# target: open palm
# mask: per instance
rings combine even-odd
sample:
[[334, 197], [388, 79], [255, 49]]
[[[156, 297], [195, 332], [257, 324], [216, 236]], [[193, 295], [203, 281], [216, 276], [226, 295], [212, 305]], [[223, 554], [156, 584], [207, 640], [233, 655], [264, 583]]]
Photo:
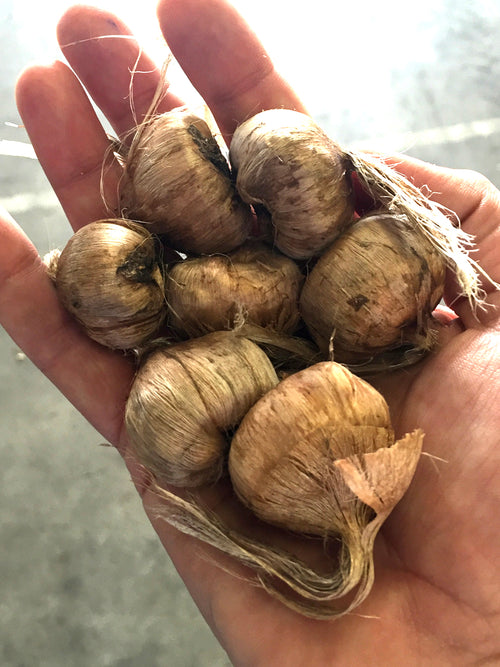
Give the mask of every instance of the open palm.
[[[358, 611], [334, 622], [307, 620], [215, 564], [225, 559], [151, 515], [152, 523], [209, 624], [235, 664], [325, 665], [500, 664], [500, 512], [500, 362], [500, 295], [492, 290], [487, 299], [491, 307], [475, 316], [466, 301], [457, 297], [451, 279], [446, 297], [459, 317], [442, 316], [444, 323], [441, 349], [416, 367], [376, 380], [389, 403], [398, 437], [418, 426], [425, 431], [424, 452], [411, 488], [385, 524], [376, 543], [376, 577], [373, 591]], [[137, 62], [139, 48], [133, 39], [88, 39], [102, 35], [131, 35], [116, 16], [81, 5], [68, 11], [59, 24], [59, 40], [72, 70], [61, 62], [28, 68], [20, 77], [17, 92], [19, 109], [40, 160], [74, 229], [109, 215], [100, 193], [101, 166], [110, 144], [80, 82], [102, 110], [120, 137], [135, 124], [129, 97], [130, 70], [137, 64], [132, 93], [138, 119], [148, 108], [159, 81], [159, 73], [144, 53]], [[155, 499], [140, 468], [128, 454], [123, 425], [124, 408], [134, 370], [131, 361], [88, 340], [62, 309], [34, 247], [6, 213], [0, 221], [0, 321], [13, 338], [80, 411], [123, 454], [148, 511]], [[238, 122], [261, 109], [283, 106], [303, 110], [302, 104], [275, 71], [257, 39], [225, 0], [163, 0], [159, 6], [159, 19], [169, 46], [211, 109], [227, 140]], [[483, 177], [439, 168], [400, 156], [391, 159], [396, 169], [436, 194], [435, 198], [458, 214], [466, 231], [475, 235], [480, 249], [475, 257], [494, 280], [500, 281], [500, 194]], [[115, 206], [119, 169], [110, 166], [104, 182], [107, 205]], [[181, 101], [167, 92], [160, 111], [179, 105]]]

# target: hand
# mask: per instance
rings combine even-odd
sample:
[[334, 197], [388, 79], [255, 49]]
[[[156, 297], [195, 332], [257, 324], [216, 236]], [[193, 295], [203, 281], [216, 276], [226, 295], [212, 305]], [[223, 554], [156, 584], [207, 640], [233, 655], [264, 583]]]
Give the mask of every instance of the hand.
[[[226, 558], [175, 530], [151, 514], [151, 521], [205, 618], [235, 664], [395, 664], [492, 664], [500, 659], [500, 589], [497, 570], [500, 557], [499, 484], [500, 464], [499, 371], [500, 293], [488, 293], [489, 308], [475, 317], [467, 302], [457, 297], [451, 279], [446, 296], [458, 317], [441, 314], [445, 327], [441, 349], [415, 368], [379, 379], [378, 385], [390, 403], [397, 436], [420, 426], [426, 433], [424, 450], [433, 457], [422, 457], [413, 484], [382, 529], [376, 544], [375, 586], [358, 612], [333, 622], [313, 621], [299, 616], [265, 593], [220, 568]], [[130, 72], [137, 60], [138, 44], [128, 39], [87, 40], [89, 36], [130, 34], [118, 18], [97, 9], [76, 7], [68, 11], [59, 24], [59, 40], [73, 71], [60, 62], [28, 68], [20, 77], [17, 90], [19, 109], [42, 165], [74, 229], [108, 215], [100, 194], [101, 165], [110, 143], [75, 73], [121, 137], [134, 126], [129, 97]], [[60, 306], [36, 251], [11, 218], [5, 213], [0, 221], [0, 322], [24, 351], [82, 413], [123, 455], [147, 509], [157, 502], [140, 468], [128, 453], [122, 414], [133, 374], [131, 361], [88, 340]], [[212, 110], [227, 140], [238, 122], [260, 109], [282, 106], [304, 110], [299, 100], [274, 70], [256, 38], [225, 0], [162, 0], [158, 16], [171, 50]], [[397, 170], [434, 192], [437, 200], [457, 213], [466, 231], [476, 236], [479, 250], [475, 257], [494, 280], [500, 281], [500, 194], [484, 179], [474, 174], [455, 172], [396, 155], [390, 160]], [[143, 74], [135, 77], [132, 91], [138, 119], [146, 112], [160, 76], [144, 53], [136, 66]], [[107, 169], [104, 184], [107, 202], [115, 206], [118, 170]], [[170, 92], [161, 103], [163, 111], [181, 102]], [[215, 489], [213, 503], [220, 501]]]

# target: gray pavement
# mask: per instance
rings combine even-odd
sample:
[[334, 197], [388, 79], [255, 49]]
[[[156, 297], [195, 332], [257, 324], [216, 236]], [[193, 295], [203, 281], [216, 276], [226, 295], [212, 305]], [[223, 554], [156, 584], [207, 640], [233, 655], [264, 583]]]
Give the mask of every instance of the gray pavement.
[[[0, 329], [0, 667], [116, 666], [123, 667], [221, 667], [229, 663], [186, 591], [149, 525], [119, 457], [81, 417]], [[338, 142], [404, 151], [424, 159], [453, 167], [479, 170], [500, 186], [500, 42], [500, 2], [435, 0], [412, 9], [404, 3], [373, 3], [363, 0], [337, 17], [339, 34], [357, 21], [360, 33], [353, 27], [351, 48], [343, 51], [342, 76], [348, 93], [340, 96], [334, 87], [321, 87], [319, 77], [335, 69], [306, 59], [316, 53], [300, 42], [309, 71], [296, 85], [310, 94], [309, 109]], [[34, 58], [46, 59], [54, 38], [46, 34], [38, 44], [25, 38], [28, 15], [18, 13], [15, 2], [0, 1], [0, 38], [4, 52], [0, 72], [0, 203], [8, 207], [42, 254], [64, 243], [71, 233], [36, 159], [9, 155], [5, 141], [27, 142], [23, 130], [1, 124], [19, 121], [12, 96], [16, 73]], [[294, 34], [284, 34], [276, 24], [272, 46], [289, 78], [293, 73], [286, 64], [301, 27], [298, 11]], [[394, 45], [381, 52], [381, 43], [390, 38], [393, 29]], [[242, 1], [234, 3], [248, 13], [255, 3]], [[360, 34], [374, 36], [371, 42], [355, 39]], [[331, 30], [331, 49], [335, 50], [335, 30]], [[390, 14], [398, 5], [408, 9]], [[263, 30], [270, 45], [272, 32]], [[319, 64], [319, 73], [310, 69]]]

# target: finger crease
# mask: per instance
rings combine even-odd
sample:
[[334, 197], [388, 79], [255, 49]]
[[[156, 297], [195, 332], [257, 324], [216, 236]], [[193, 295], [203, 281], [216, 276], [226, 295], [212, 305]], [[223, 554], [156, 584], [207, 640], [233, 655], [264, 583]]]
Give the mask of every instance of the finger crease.
[[212, 102], [216, 101], [217, 105], [223, 106], [228, 104], [236, 99], [253, 91], [276, 72], [275, 71], [274, 67], [270, 61], [266, 61], [266, 67], [262, 66], [251, 72], [237, 83], [231, 87], [229, 92], [225, 94], [219, 94], [212, 97]]

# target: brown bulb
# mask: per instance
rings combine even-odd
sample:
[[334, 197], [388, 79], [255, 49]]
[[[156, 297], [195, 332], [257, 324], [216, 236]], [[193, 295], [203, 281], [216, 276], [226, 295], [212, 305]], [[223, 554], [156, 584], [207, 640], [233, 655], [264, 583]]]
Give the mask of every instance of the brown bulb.
[[180, 251], [197, 254], [229, 251], [237, 247], [247, 238], [252, 218], [251, 209], [241, 201], [233, 185], [228, 164], [221, 152], [205, 121], [186, 109], [178, 109], [155, 117], [139, 128], [125, 160], [125, 167], [121, 188], [121, 205], [125, 216], [148, 223], [148, 228], [157, 233], [166, 234], [171, 246]]
[[120, 349], [130, 349], [144, 344], [159, 328], [166, 315], [163, 275], [158, 262], [153, 236], [143, 227], [132, 222], [118, 219], [110, 219], [91, 223], [83, 227], [72, 236], [58, 258], [54, 255], [47, 261], [49, 273], [54, 279], [59, 298], [65, 307], [80, 323], [91, 338], [108, 347]]
[[230, 329], [242, 323], [250, 323], [282, 333], [293, 333], [300, 320], [298, 302], [303, 276], [298, 266], [290, 259], [261, 244], [249, 242], [237, 250], [227, 254], [221, 254], [186, 260], [173, 266], [168, 274], [166, 291], [171, 325], [174, 329], [190, 336], [196, 336], [211, 331]]
[[232, 441], [229, 460], [230, 475], [235, 489], [244, 502], [263, 520], [298, 532], [317, 535], [343, 534], [351, 530], [354, 524], [370, 520], [371, 514], [349, 490], [337, 466], [338, 461], [376, 452], [382, 448], [391, 448], [395, 442], [387, 405], [381, 394], [365, 381], [355, 376], [344, 367], [334, 362], [321, 362], [290, 376], [263, 397], [245, 416]]
[[200, 338], [169, 346], [159, 347], [147, 355], [135, 378], [126, 407], [125, 422], [133, 452], [142, 463], [162, 481], [181, 487], [190, 487], [216, 481], [223, 472], [229, 440], [229, 434], [258, 399], [278, 383], [278, 379], [270, 361], [257, 345], [230, 332], [215, 332]]
[[[293, 590], [306, 594], [300, 608], [312, 614], [337, 615], [355, 607], [367, 596], [373, 583], [373, 545], [378, 530], [410, 484], [421, 452], [423, 433], [418, 430], [395, 442], [387, 406], [383, 398], [375, 389], [340, 365], [333, 362], [322, 362], [288, 377], [259, 400], [243, 419], [231, 443], [229, 459], [229, 470], [234, 489], [241, 500], [263, 521], [302, 534], [339, 539], [340, 553], [336, 569], [322, 580], [313, 577], [295, 561], [295, 567], [289, 569], [287, 581], [293, 581]], [[285, 561], [277, 552], [268, 551], [264, 570], [268, 575], [280, 571]], [[321, 608], [321, 603], [339, 598], [352, 591], [357, 586], [356, 596], [343, 609]], [[297, 597], [291, 595], [292, 606], [297, 605]]]
[[405, 217], [381, 213], [363, 217], [349, 227], [344, 233], [321, 257], [308, 276], [302, 291], [300, 304], [302, 316], [319, 347], [326, 353], [332, 343], [335, 360], [342, 362], [364, 361], [385, 351], [406, 346], [424, 350], [432, 347], [433, 335], [430, 327], [432, 311], [443, 295], [446, 263], [441, 253], [422, 232], [409, 224]]
[[282, 252], [295, 259], [303, 259], [316, 256], [336, 238], [350, 221], [353, 214], [353, 200], [349, 175], [350, 162], [341, 149], [307, 115], [284, 109], [274, 109], [261, 112], [240, 125], [235, 131], [230, 148], [230, 161], [237, 174], [237, 189], [244, 201], [256, 206], [263, 205], [271, 214], [274, 243]]

